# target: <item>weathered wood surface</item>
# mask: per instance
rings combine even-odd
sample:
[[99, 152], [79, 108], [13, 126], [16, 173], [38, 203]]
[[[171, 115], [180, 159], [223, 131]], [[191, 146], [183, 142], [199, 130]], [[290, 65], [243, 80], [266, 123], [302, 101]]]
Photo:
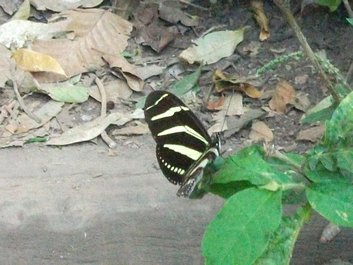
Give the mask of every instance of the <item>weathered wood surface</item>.
[[[118, 156], [109, 156], [103, 146], [88, 144], [61, 148], [26, 147], [22, 149], [6, 149], [0, 151], [0, 191], [0, 264], [145, 264], [162, 265], [177, 264], [198, 265], [203, 263], [198, 250], [205, 226], [218, 210], [222, 202], [219, 198], [209, 196], [201, 201], [176, 198], [176, 187], [168, 183], [153, 166], [156, 162], [151, 146], [134, 149], [130, 148], [118, 149]], [[353, 233], [347, 230], [329, 244], [318, 244], [320, 233], [325, 224], [320, 218], [314, 218], [313, 222], [305, 228], [296, 247], [293, 264], [322, 264], [334, 258], [353, 260]]]

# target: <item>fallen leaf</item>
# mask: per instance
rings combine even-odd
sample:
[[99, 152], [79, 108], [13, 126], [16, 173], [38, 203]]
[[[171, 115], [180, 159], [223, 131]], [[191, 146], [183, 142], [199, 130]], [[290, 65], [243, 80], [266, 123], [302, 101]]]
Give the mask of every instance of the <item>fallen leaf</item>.
[[112, 135], [116, 136], [117, 135], [140, 135], [147, 134], [149, 131], [148, 125], [144, 123], [138, 122], [137, 124], [129, 126], [124, 127], [119, 129], [115, 129], [112, 133]]
[[59, 136], [50, 138], [46, 145], [67, 145], [80, 142], [87, 141], [91, 140], [98, 136], [111, 124], [122, 118], [126, 118], [128, 114], [116, 113], [112, 113], [104, 117], [99, 117], [93, 121], [89, 122], [83, 124], [68, 130]]
[[40, 119], [41, 122], [39, 123], [29, 117], [26, 113], [22, 113], [18, 116], [16, 121], [18, 125], [16, 130], [15, 133], [18, 134], [27, 132], [32, 129], [41, 127], [42, 126], [48, 122], [60, 112], [64, 104], [65, 103], [53, 101], [48, 101], [48, 102], [44, 104], [37, 107], [37, 109], [32, 111], [33, 114]]
[[215, 111], [213, 110], [219, 110], [223, 109], [225, 101], [225, 99], [223, 95], [221, 97], [217, 98], [218, 99], [212, 101], [208, 101], [207, 104], [206, 108], [209, 110]]
[[[68, 24], [64, 21], [48, 24], [23, 20], [10, 20], [0, 26], [0, 43], [9, 48], [19, 48], [23, 47], [25, 43], [32, 40], [49, 39], [54, 36], [64, 31]], [[66, 51], [66, 49], [63, 50]]]
[[137, 75], [140, 79], [145, 80], [153, 76], [159, 75], [162, 74], [166, 67], [164, 67], [153, 64], [154, 65], [149, 65], [142, 67], [136, 67], [136, 77]]
[[291, 103], [295, 108], [304, 112], [306, 112], [309, 108], [311, 105], [308, 95], [308, 94], [305, 93], [300, 91], [301, 92], [296, 93], [295, 97]]
[[270, 37], [269, 28], [269, 24], [268, 19], [265, 13], [263, 5], [263, 0], [252, 0], [250, 1], [252, 9], [253, 10], [255, 19], [259, 25], [261, 30], [259, 38], [261, 42], [262, 41], [266, 40]]
[[213, 32], [206, 35], [196, 40], [193, 45], [182, 52], [179, 56], [179, 58], [191, 64], [197, 62], [205, 65], [214, 63], [225, 57], [227, 57], [233, 54], [237, 45], [243, 41], [244, 32], [245, 28], [240, 29], [232, 31], [223, 31]]
[[253, 123], [252, 126], [249, 136], [250, 139], [256, 142], [260, 141], [271, 142], [273, 141], [273, 134], [271, 130], [264, 122], [260, 121], [257, 121]]
[[211, 135], [215, 133], [223, 132], [229, 129], [228, 128], [227, 122], [228, 121], [224, 120], [225, 116], [223, 114], [223, 120], [219, 120], [207, 130], [210, 136]]
[[192, 27], [193, 26], [197, 26], [199, 22], [199, 21], [198, 17], [192, 16], [189, 14], [181, 10], [181, 6], [179, 2], [177, 1], [161, 1], [160, 5], [159, 6], [159, 16], [160, 18], [173, 24], [175, 24], [179, 22], [184, 25]]
[[239, 117], [236, 116], [228, 118], [228, 129], [224, 134], [225, 138], [227, 138], [231, 136], [235, 133], [239, 131], [246, 126], [253, 120], [257, 119], [265, 115], [265, 112], [259, 109], [251, 109], [247, 111], [244, 114]]
[[66, 83], [46, 84], [42, 84], [39, 89], [40, 92], [49, 95], [53, 100], [62, 102], [71, 103], [80, 103], [84, 102], [88, 99], [89, 95], [88, 88], [80, 85], [75, 85], [68, 82], [64, 82]]
[[293, 87], [286, 81], [284, 80], [280, 80], [282, 81], [279, 81], [276, 87], [275, 92], [272, 98], [269, 102], [269, 107], [273, 110], [279, 113], [284, 114], [287, 110], [287, 105], [291, 103], [295, 97], [295, 91]]
[[250, 77], [240, 77], [233, 75], [228, 75], [222, 72], [221, 70], [217, 69], [213, 74], [212, 79], [215, 86], [217, 92], [221, 92], [225, 90], [232, 90], [236, 89], [236, 90], [244, 92], [246, 95], [252, 98], [259, 98], [263, 95], [262, 94], [252, 83], [253, 81], [253, 77], [249, 76]]
[[[110, 102], [118, 103], [120, 98], [121, 99], [125, 99], [125, 100], [129, 99], [132, 93], [133, 93], [124, 80], [117, 79], [116, 80], [112, 80], [104, 83], [104, 87], [106, 94], [107, 102], [112, 101]], [[100, 102], [101, 100], [101, 96], [99, 90], [97, 86], [91, 86], [89, 90], [89, 92], [90, 96]]]
[[53, 11], [58, 12], [70, 9], [75, 9], [79, 7], [83, 7], [88, 8], [94, 7], [102, 3], [104, 1], [102, 0], [73, 0], [75, 1], [69, 0], [71, 1], [65, 0], [57, 0], [53, 1], [43, 0], [31, 0], [31, 4], [38, 10], [44, 10], [48, 9]]
[[[105, 61], [102, 59], [103, 55], [110, 55], [119, 54], [124, 51], [127, 46], [127, 41], [132, 28], [131, 23], [119, 17], [108, 11], [100, 9], [92, 9], [82, 10], [81, 9], [64, 12], [58, 15], [56, 19], [65, 19], [67, 25], [66, 30], [72, 29], [77, 37], [73, 40], [65, 39], [41, 40], [36, 40], [32, 46], [33, 50], [49, 55], [56, 59], [61, 65], [68, 77], [71, 77], [78, 74], [96, 69], [104, 65]], [[52, 77], [48, 81], [48, 75], [37, 75], [35, 76], [42, 82], [47, 82], [62, 81], [57, 77]]]
[[178, 27], [172, 26], [168, 27], [160, 23], [158, 13], [158, 7], [155, 3], [144, 7], [136, 12], [137, 14], [135, 15], [136, 19], [135, 28], [136, 26], [136, 35], [135, 39], [138, 44], [150, 46], [153, 50], [159, 53], [172, 41], [179, 35]]
[[314, 143], [321, 139], [324, 133], [325, 128], [324, 127], [323, 125], [318, 125], [320, 126], [315, 126], [310, 128], [301, 130], [298, 134], [296, 139], [299, 140], [305, 141], [309, 141]]
[[236, 93], [229, 95], [226, 97], [223, 109], [226, 113], [227, 116], [243, 115], [244, 113], [243, 100], [243, 96], [239, 93], [234, 92]]
[[65, 72], [60, 65], [55, 59], [48, 55], [27, 49], [22, 48], [13, 53], [12, 57], [15, 61], [18, 67], [25, 71], [34, 72], [51, 72], [59, 74], [66, 76]]

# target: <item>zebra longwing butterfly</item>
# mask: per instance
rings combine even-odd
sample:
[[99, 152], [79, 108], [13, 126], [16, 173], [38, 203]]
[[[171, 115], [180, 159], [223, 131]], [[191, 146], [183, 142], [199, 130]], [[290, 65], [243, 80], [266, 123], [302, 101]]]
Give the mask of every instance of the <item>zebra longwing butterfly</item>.
[[159, 165], [163, 173], [170, 182], [181, 185], [177, 193], [178, 196], [190, 197], [196, 186], [202, 178], [204, 169], [206, 165], [220, 155], [220, 146], [218, 138], [212, 139], [200, 121], [190, 109], [177, 97], [171, 93], [164, 91], [155, 91], [149, 94], [145, 102], [144, 110], [145, 118], [153, 137], [157, 144], [156, 149], [156, 154]]

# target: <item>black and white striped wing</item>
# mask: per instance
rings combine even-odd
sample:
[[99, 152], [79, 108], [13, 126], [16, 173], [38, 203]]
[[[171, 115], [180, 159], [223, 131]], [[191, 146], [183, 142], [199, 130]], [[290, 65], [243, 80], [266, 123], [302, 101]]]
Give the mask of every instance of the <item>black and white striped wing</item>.
[[171, 93], [164, 91], [154, 91], [148, 95], [144, 106], [145, 118], [151, 132], [157, 144], [156, 153], [158, 162], [163, 173], [169, 181], [175, 184], [183, 184], [185, 180], [185, 176], [192, 167], [195, 167], [195, 163], [199, 160], [210, 147], [212, 141], [206, 130], [198, 119], [194, 114], [181, 100]]

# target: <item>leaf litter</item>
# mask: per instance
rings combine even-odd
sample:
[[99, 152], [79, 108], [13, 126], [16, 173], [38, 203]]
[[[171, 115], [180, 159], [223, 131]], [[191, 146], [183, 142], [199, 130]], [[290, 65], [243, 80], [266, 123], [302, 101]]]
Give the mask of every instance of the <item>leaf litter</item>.
[[[144, 119], [141, 115], [135, 117], [125, 110], [131, 109], [132, 103], [137, 101], [136, 110], [142, 107], [147, 89], [166, 89], [185, 99], [191, 100], [200, 90], [200, 76], [209, 76], [208, 82], [215, 87], [216, 93], [212, 93], [212, 102], [205, 97], [202, 104], [212, 113], [210, 132], [225, 131], [225, 137], [229, 137], [252, 123], [249, 136], [251, 140], [272, 141], [274, 136], [268, 125], [258, 120], [269, 114], [260, 109], [266, 109], [266, 97], [262, 96], [266, 89], [262, 86], [267, 81], [240, 71], [234, 71], [236, 48], [244, 39], [244, 32], [247, 27], [228, 30], [204, 29], [204, 33], [188, 44], [184, 42], [180, 47], [180, 38], [193, 27], [199, 27], [199, 17], [176, 1], [161, 1], [160, 5], [152, 4], [139, 5], [134, 12], [138, 15], [135, 20], [129, 21], [101, 8], [94, 8], [103, 1], [50, 2], [38, 0], [30, 3], [38, 10], [51, 10], [55, 12], [49, 19], [47, 23], [24, 20], [12, 20], [0, 26], [0, 51], [3, 55], [0, 60], [0, 84], [7, 87], [13, 79], [18, 83], [26, 104], [33, 113], [41, 118], [41, 122], [35, 121], [22, 112], [21, 106], [14, 101], [4, 101], [0, 114], [1, 138], [0, 147], [8, 146], [40, 141], [49, 137], [47, 145], [63, 145], [93, 140], [100, 135], [106, 139], [106, 129], [111, 125], [115, 126], [109, 133], [116, 137], [123, 135], [139, 135], [148, 133], [146, 124], [135, 119]], [[276, 117], [277, 113], [287, 114], [290, 106], [305, 113], [311, 104], [306, 93], [298, 92], [286, 81], [280, 81], [268, 105], [268, 112], [274, 111], [272, 117]], [[270, 38], [268, 21], [260, 1], [252, 1], [254, 15], [260, 26], [260, 41]], [[179, 48], [178, 57], [169, 58], [164, 55], [170, 47]], [[141, 54], [141, 45], [148, 46], [160, 55]], [[256, 52], [246, 52], [244, 46], [243, 50], [247, 56], [255, 57], [261, 48], [261, 43], [257, 41]], [[45, 104], [33, 107], [31, 103], [38, 97], [45, 97]], [[101, 76], [104, 91], [95, 84], [93, 76]], [[28, 9], [24, 2], [22, 11], [18, 11], [18, 17], [26, 18]], [[47, 105], [52, 107], [52, 113], [48, 112], [46, 117], [39, 111]], [[298, 140], [311, 137], [305, 131], [298, 134]], [[208, 66], [196, 68], [189, 66], [197, 62]], [[85, 114], [86, 105], [93, 106], [92, 113]], [[101, 115], [93, 115], [98, 109], [97, 104], [101, 104]], [[137, 29], [133, 40], [130, 34], [134, 25]], [[298, 77], [295, 83], [303, 84], [304, 77]], [[8, 47], [17, 48], [11, 57]], [[76, 82], [69, 82], [70, 78], [76, 78]], [[129, 39], [135, 44], [128, 44]], [[159, 76], [166, 76], [163, 81]], [[207, 97], [207, 91], [202, 92]], [[80, 109], [80, 114], [74, 113]]]

